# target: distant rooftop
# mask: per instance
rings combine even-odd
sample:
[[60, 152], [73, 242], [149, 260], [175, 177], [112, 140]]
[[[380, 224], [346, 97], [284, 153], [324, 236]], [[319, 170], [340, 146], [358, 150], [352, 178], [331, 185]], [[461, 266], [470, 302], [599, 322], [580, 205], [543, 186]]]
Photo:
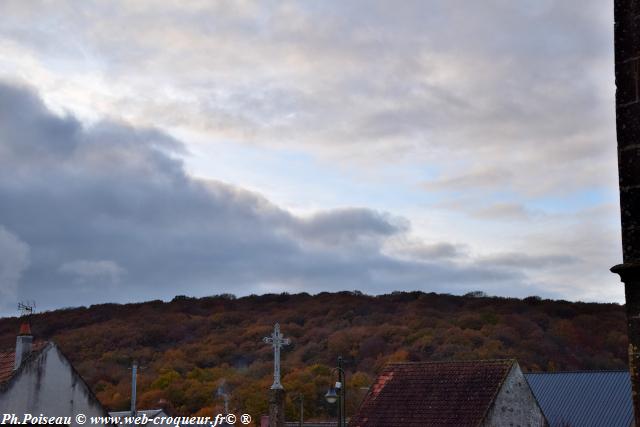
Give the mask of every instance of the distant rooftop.
[[[136, 410], [137, 416], [145, 415], [149, 418], [152, 419], [158, 416], [167, 415], [163, 411], [163, 409], [152, 409], [148, 410]], [[130, 410], [126, 411], [115, 411], [109, 412], [109, 415], [113, 417], [126, 417], [131, 416], [131, 411]]]
[[477, 426], [482, 422], [496, 395], [515, 362], [514, 360], [481, 360], [475, 361], [396, 363], [387, 365], [370, 389], [356, 416], [351, 419], [350, 426], [402, 426], [423, 427], [427, 425], [460, 427], [467, 426]]
[[[336, 427], [337, 425], [337, 421], [318, 421], [314, 422], [310, 421], [311, 422], [305, 422], [303, 423], [303, 427]], [[299, 422], [298, 422], [289, 421], [285, 422], [285, 427], [297, 427], [299, 426]]]
[[526, 378], [537, 400], [551, 427], [629, 427], [633, 421], [633, 413], [630, 377], [628, 371], [579, 371], [575, 372], [525, 373]]

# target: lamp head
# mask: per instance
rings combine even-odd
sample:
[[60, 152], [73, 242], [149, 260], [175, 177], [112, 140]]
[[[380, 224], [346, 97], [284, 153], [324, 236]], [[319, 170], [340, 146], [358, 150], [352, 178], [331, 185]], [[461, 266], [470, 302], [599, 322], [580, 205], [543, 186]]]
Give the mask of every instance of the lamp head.
[[335, 388], [330, 388], [325, 395], [325, 398], [328, 403], [333, 404], [337, 401], [338, 397]]

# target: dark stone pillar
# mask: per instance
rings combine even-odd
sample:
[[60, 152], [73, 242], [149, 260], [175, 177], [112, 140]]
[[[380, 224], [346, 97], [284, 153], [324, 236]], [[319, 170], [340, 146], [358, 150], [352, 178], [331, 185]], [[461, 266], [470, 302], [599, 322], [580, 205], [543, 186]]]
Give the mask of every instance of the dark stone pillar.
[[639, 399], [640, 385], [640, 209], [640, 0], [614, 0], [615, 37], [616, 118], [622, 234], [623, 264], [613, 267], [612, 271], [619, 274], [625, 285], [626, 311], [628, 327], [629, 355], [629, 366], [631, 377], [635, 419], [640, 421], [640, 403]]
[[621, 264], [610, 269], [615, 273], [619, 274], [625, 285], [626, 313], [627, 318], [628, 338], [629, 343], [628, 348], [629, 368], [632, 386], [632, 393], [635, 417], [640, 420], [640, 402], [638, 393], [640, 390], [640, 373], [638, 370], [640, 366], [640, 269], [638, 265], [628, 264]]
[[269, 394], [269, 427], [284, 427], [285, 419], [284, 406], [285, 398], [285, 394], [286, 394], [284, 389], [270, 389]]

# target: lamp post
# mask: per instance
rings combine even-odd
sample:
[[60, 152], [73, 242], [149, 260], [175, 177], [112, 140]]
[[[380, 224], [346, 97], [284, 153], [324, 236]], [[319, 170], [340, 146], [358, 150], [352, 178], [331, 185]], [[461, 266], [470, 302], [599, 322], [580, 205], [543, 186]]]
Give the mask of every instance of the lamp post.
[[299, 409], [300, 413], [299, 422], [299, 427], [303, 427], [304, 423], [304, 396], [301, 392], [296, 398], [299, 402]]
[[328, 403], [334, 404], [337, 400], [339, 404], [338, 413], [338, 427], [346, 427], [346, 409], [345, 400], [346, 390], [345, 373], [343, 367], [343, 361], [342, 356], [338, 356], [338, 366], [331, 371], [338, 371], [338, 380], [335, 384], [335, 386], [330, 388], [324, 396]]

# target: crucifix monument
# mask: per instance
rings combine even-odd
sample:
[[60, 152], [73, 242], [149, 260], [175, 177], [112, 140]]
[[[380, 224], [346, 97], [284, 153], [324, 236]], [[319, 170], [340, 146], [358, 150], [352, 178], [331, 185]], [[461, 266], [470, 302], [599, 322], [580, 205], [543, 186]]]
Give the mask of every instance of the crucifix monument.
[[274, 356], [274, 381], [270, 389], [269, 408], [269, 425], [272, 427], [284, 427], [284, 408], [285, 392], [280, 380], [280, 351], [282, 347], [290, 344], [290, 340], [282, 335], [280, 331], [280, 326], [276, 322], [273, 333], [269, 336], [263, 338], [264, 343], [271, 344], [273, 348]]
[[277, 322], [274, 327], [274, 332], [269, 336], [263, 338], [263, 341], [268, 344], [272, 344], [273, 349], [274, 353], [274, 381], [270, 389], [283, 389], [280, 380], [280, 350], [282, 347], [290, 344], [290, 340], [288, 338], [284, 338], [280, 331], [280, 327]]

